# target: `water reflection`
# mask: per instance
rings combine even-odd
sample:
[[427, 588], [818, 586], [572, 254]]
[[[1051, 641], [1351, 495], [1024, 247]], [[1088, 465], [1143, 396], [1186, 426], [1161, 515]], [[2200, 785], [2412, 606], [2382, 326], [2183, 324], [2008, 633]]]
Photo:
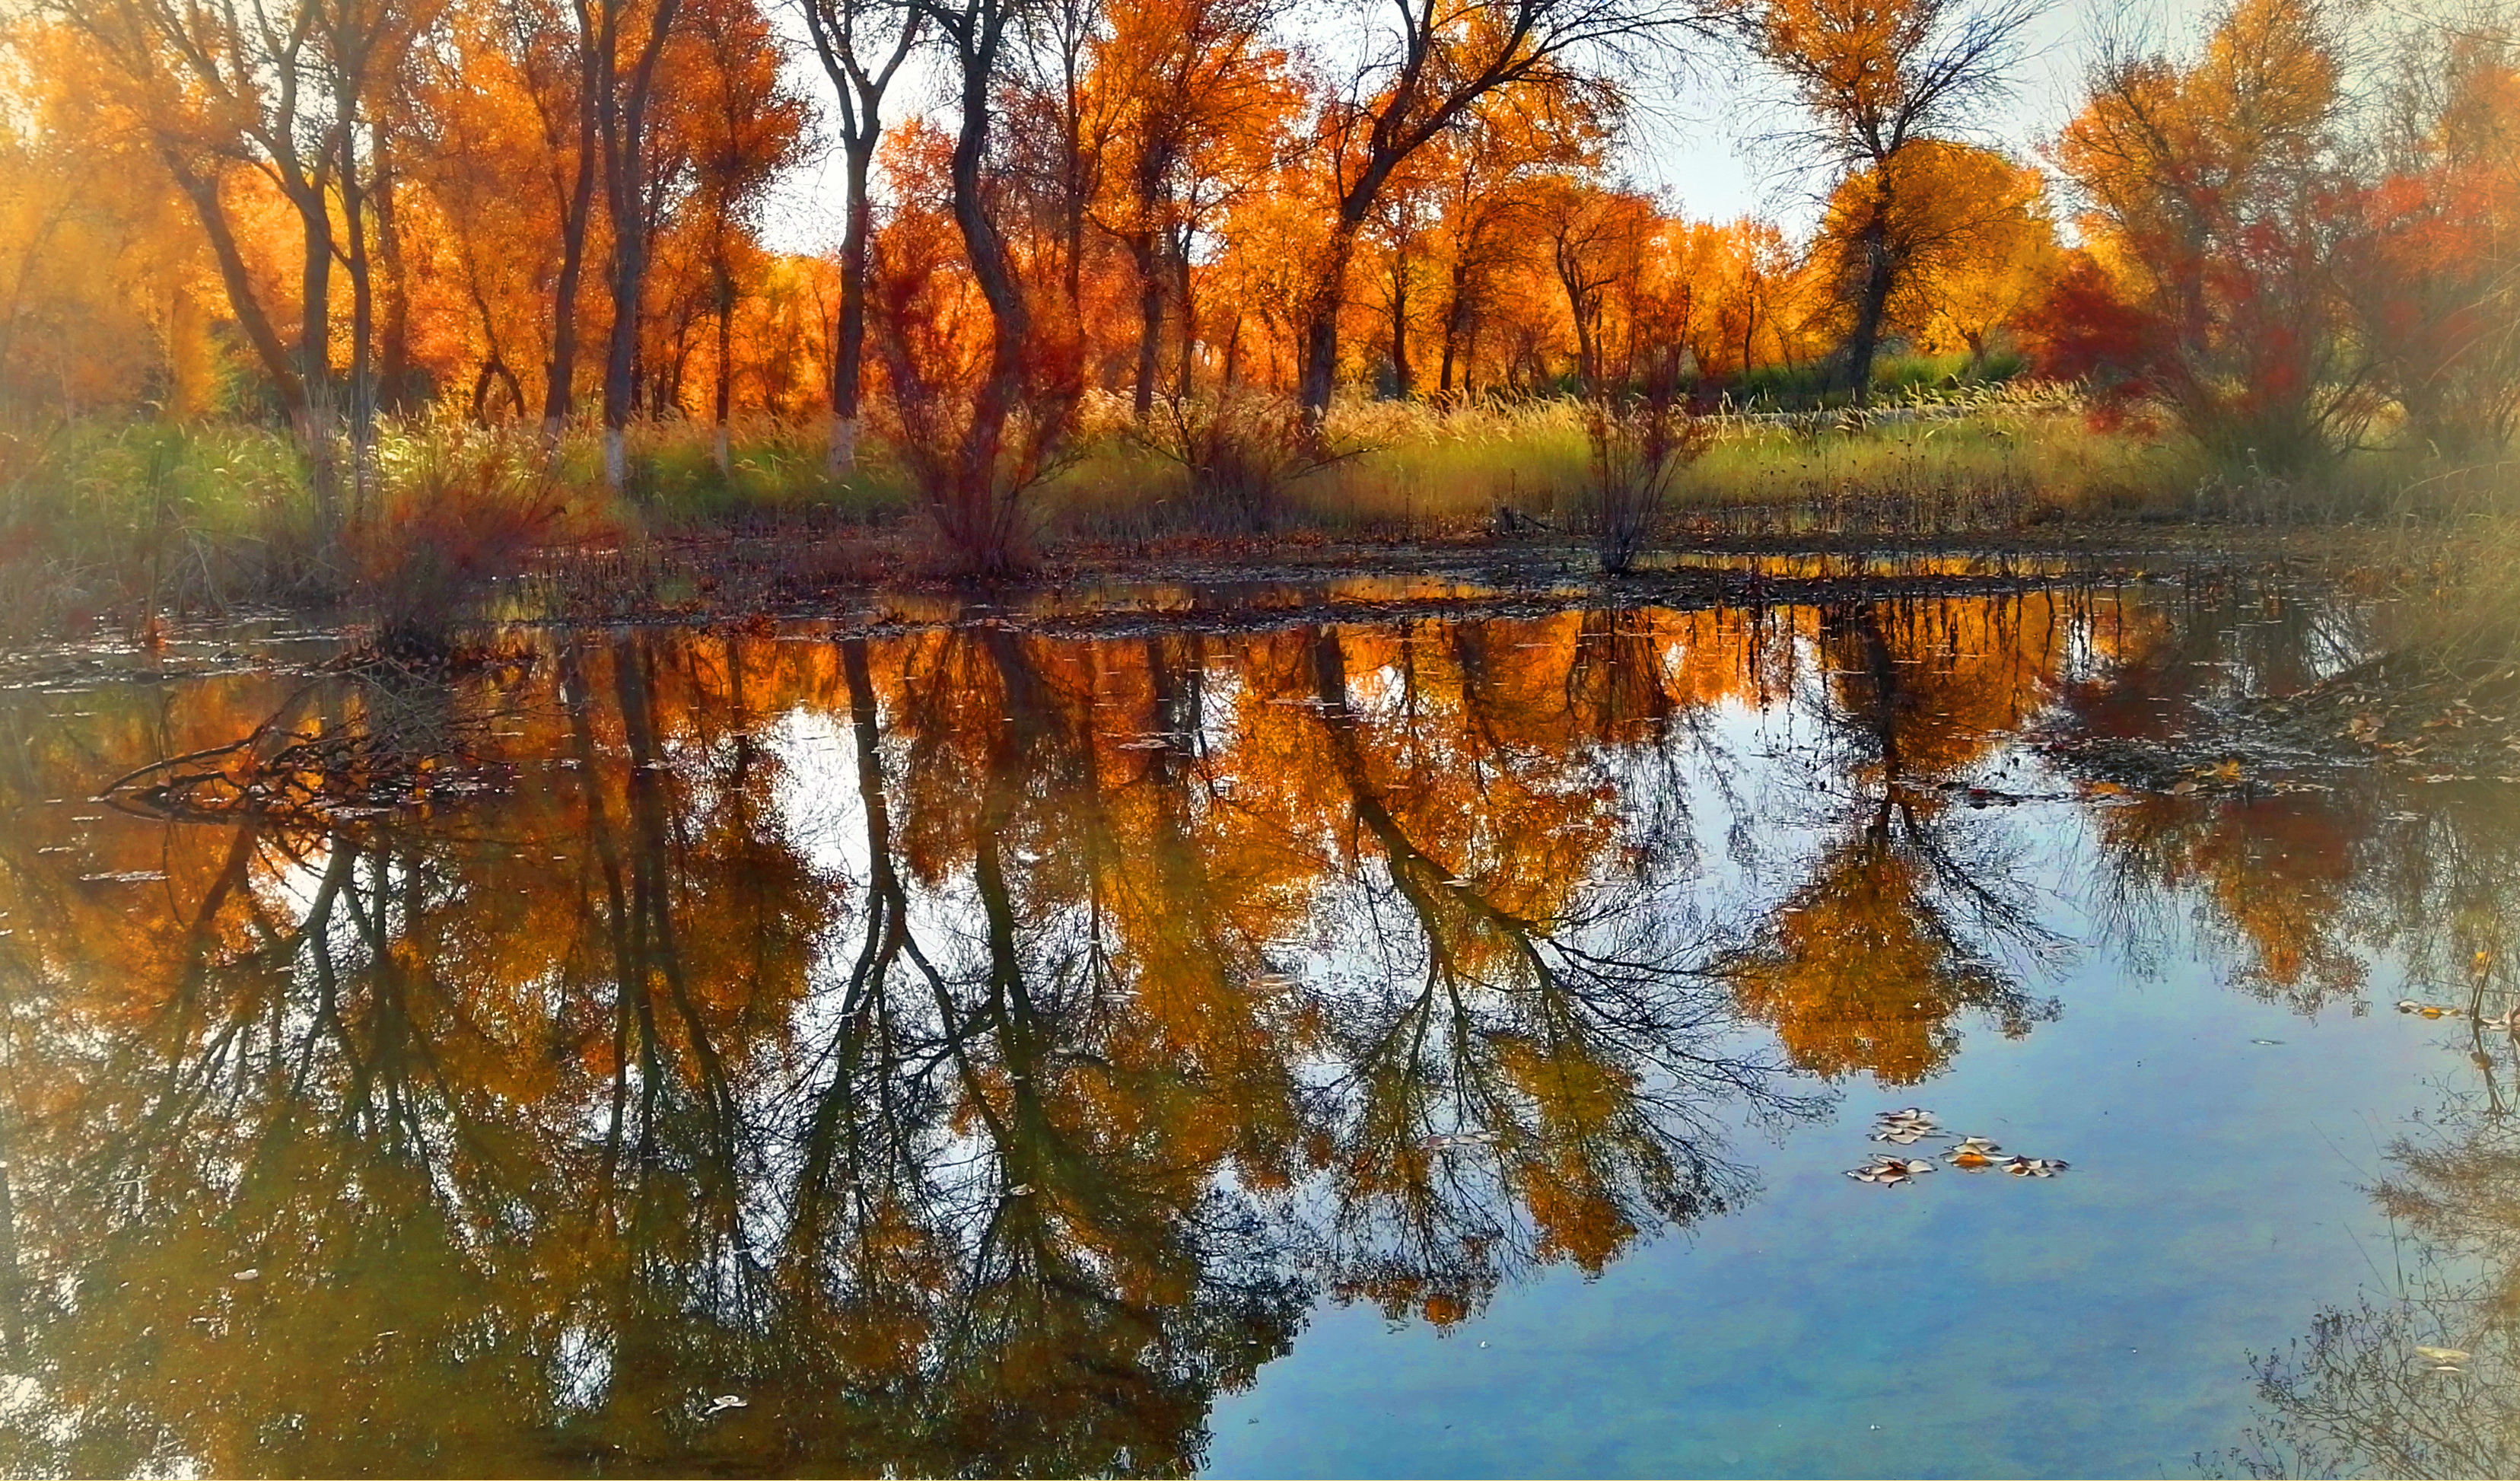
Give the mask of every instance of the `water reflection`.
[[1823, 841], [1803, 881], [1787, 894], [1730, 966], [1744, 1009], [1773, 1025], [1796, 1065], [1829, 1078], [1868, 1069], [1881, 1085], [1913, 1086], [1938, 1071], [1958, 1049], [1961, 1017], [1975, 1010], [2012, 1038], [2058, 1014], [2058, 1006], [2027, 995], [2009, 965], [2053, 943], [2038, 924], [2023, 888], [2028, 878], [1991, 831], [1972, 825], [1969, 808], [1999, 794], [1962, 781], [2051, 698], [2059, 674], [2055, 605], [1973, 603], [1885, 608], [1875, 604], [1819, 613], [1818, 658], [1826, 668], [1827, 686], [1809, 697], [1824, 738], [1811, 762], [1844, 782], [1837, 789], [1816, 777], [1812, 788], [1832, 803]]
[[[2245, 984], [2312, 1006], [2355, 989], [2362, 951], [2511, 872], [2393, 833], [2386, 809], [2354, 791], [2137, 799], [2038, 760], [2033, 734], [2134, 735], [2246, 683], [2285, 686], [2335, 664], [2341, 640], [2299, 605], [2215, 588], [2181, 594], [2060, 591], [1765, 610], [1574, 609], [1543, 616], [1051, 639], [988, 613], [880, 637], [636, 631], [535, 637], [511, 668], [450, 684], [294, 673], [13, 697], [0, 707], [0, 957], [8, 1075], [0, 1115], [0, 1326], [13, 1371], [0, 1460], [7, 1471], [1179, 1473], [1201, 1463], [1211, 1405], [1288, 1348], [1324, 1297], [1450, 1327], [1538, 1269], [1598, 1273], [1642, 1241], [1741, 1207], [1758, 1189], [1745, 1131], [1780, 1132], [1827, 1108], [1843, 1082], [1921, 1083], [1981, 1028], [2017, 1037], [2056, 1018], [2028, 802], [2061, 796], [2092, 820], [2122, 936], [2195, 902], [2255, 954]], [[339, 753], [361, 769], [350, 805], [285, 804], [257, 770]], [[188, 809], [153, 771], [121, 793], [133, 816], [78, 799], [146, 762], [202, 757]], [[2424, 883], [2377, 866], [2421, 857]]]
[[2393, 1143], [2374, 1196], [2405, 1232], [2382, 1289], [2317, 1313], [2305, 1337], [2250, 1360], [2257, 1390], [2257, 1416], [2237, 1445], [2200, 1458], [2209, 1473], [2257, 1476], [2360, 1475], [2459, 1478], [2509, 1475], [2520, 1460], [2520, 1131], [2504, 1113], [2455, 1096], [2433, 1129]]

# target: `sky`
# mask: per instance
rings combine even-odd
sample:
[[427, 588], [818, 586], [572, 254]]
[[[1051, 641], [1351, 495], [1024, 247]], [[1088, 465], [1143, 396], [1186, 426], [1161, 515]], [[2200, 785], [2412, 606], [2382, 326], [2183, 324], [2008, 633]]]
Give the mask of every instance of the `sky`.
[[[1669, 203], [1692, 219], [1727, 220], [1753, 214], [1778, 221], [1791, 236], [1806, 233], [1817, 218], [1823, 181], [1797, 176], [1768, 140], [1795, 118], [1775, 88], [1744, 56], [1709, 51], [1685, 79], [1643, 99], [1618, 166], [1636, 184], [1662, 192]], [[1982, 139], [2027, 160], [2069, 117], [2093, 38], [2109, 28], [2135, 28], [2174, 51], [2192, 38], [2206, 6], [2197, 0], [2052, 0], [2026, 35], [2013, 97], [1990, 115]], [[826, 251], [837, 238], [841, 177], [835, 156], [792, 169], [778, 189], [764, 234], [773, 249], [800, 252]], [[781, 6], [782, 22], [793, 31], [792, 84], [816, 100], [828, 99], [828, 85], [789, 8]], [[887, 121], [906, 114], [932, 95], [933, 87], [906, 73], [887, 102]]]

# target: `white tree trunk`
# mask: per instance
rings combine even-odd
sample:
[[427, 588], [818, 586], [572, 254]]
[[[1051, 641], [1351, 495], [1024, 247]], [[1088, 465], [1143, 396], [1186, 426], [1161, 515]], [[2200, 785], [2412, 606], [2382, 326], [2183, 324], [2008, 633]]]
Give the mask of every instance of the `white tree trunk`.
[[607, 426], [604, 434], [604, 463], [607, 485], [615, 494], [621, 494], [626, 488], [626, 452], [623, 429]]
[[830, 433], [827, 448], [827, 472], [833, 477], [844, 477], [856, 471], [858, 447], [863, 418], [835, 416], [831, 419]]

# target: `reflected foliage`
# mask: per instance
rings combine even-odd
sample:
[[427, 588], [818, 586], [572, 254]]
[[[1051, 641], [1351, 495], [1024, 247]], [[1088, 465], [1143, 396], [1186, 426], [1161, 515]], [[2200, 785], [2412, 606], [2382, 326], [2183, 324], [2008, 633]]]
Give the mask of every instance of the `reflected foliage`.
[[2486, 1477], [2510, 1474], [2520, 1463], [2520, 1129], [2480, 1096], [2456, 1095], [2428, 1132], [2391, 1144], [2387, 1173], [2371, 1191], [2404, 1230], [2392, 1278], [2383, 1289], [2315, 1315], [2308, 1335], [2277, 1351], [2253, 1357], [2258, 1414], [2237, 1446], [2206, 1459], [2215, 1473], [2276, 1476]]
[[[1759, 1188], [1741, 1145], [1826, 1109], [1844, 1081], [1914, 1085], [1947, 1066], [1974, 1026], [2024, 1035], [2061, 1010], [2031, 985], [2059, 943], [2036, 913], [2024, 799], [2068, 798], [2108, 845], [2116, 927], [2133, 938], [2182, 901], [2259, 948], [2257, 988], [2345, 981], [2319, 965], [2389, 945], [2449, 967], [2469, 958], [2412, 944], [2417, 919], [2452, 921], [2458, 952], [2501, 946], [2503, 860], [2479, 830], [2401, 841], [2382, 805], [2338, 794], [2125, 800], [2037, 758], [2028, 737], [2156, 724], [2231, 675], [2219, 632], [2270, 647], [2249, 673], [2318, 672], [2317, 645], [2127, 594], [2053, 591], [1764, 610], [1592, 607], [1520, 617], [1054, 637], [984, 611], [877, 636], [728, 631], [538, 635], [512, 668], [446, 683], [252, 673], [0, 700], [0, 1327], [11, 1369], [0, 1466], [19, 1473], [1183, 1473], [1202, 1461], [1211, 1406], [1290, 1347], [1320, 1299], [1450, 1327], [1540, 1269], [1598, 1274], [1642, 1242], [1740, 1207]], [[248, 738], [261, 755], [344, 742], [402, 768], [347, 805], [153, 810], [145, 777], [107, 805], [83, 800], [108, 779]]]

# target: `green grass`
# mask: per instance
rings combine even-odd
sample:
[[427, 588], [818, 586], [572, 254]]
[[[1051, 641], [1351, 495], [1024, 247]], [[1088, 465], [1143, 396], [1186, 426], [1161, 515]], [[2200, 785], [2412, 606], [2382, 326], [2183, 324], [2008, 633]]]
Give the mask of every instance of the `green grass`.
[[[139, 628], [154, 614], [196, 618], [256, 605], [313, 606], [393, 593], [406, 608], [449, 581], [476, 595], [487, 575], [522, 567], [536, 543], [620, 551], [642, 569], [712, 558], [673, 553], [684, 538], [767, 534], [794, 560], [832, 573], [897, 571], [927, 537], [915, 491], [873, 436], [859, 474], [837, 483], [824, 475], [822, 426], [755, 422], [736, 427], [729, 469], [717, 468], [706, 426], [648, 423], [632, 430], [630, 487], [617, 494], [603, 487], [598, 437], [575, 430], [548, 471], [528, 430], [490, 432], [427, 416], [384, 428], [367, 518], [346, 533], [342, 554], [321, 560], [303, 466], [283, 434], [251, 425], [96, 421], [0, 429], [0, 640]], [[1722, 418], [1701, 458], [1680, 474], [1670, 508], [1673, 529], [1769, 535], [1944, 536], [2084, 521], [2359, 519], [2465, 529], [2519, 506], [2507, 469], [2445, 472], [2409, 453], [2363, 453], [2314, 484], [2215, 466], [2191, 445], [2093, 429], [2068, 400], [2021, 386], [1939, 387], [1891, 401], [1883, 417]], [[1580, 408], [1569, 400], [1442, 406], [1355, 399], [1334, 407], [1328, 440], [1351, 454], [1285, 486], [1271, 524], [1280, 537], [1438, 538], [1487, 530], [1503, 509], [1571, 531], [1591, 458]], [[1131, 433], [1125, 399], [1096, 395], [1083, 407], [1068, 461], [1032, 498], [1033, 541], [1045, 552], [1080, 542], [1248, 533], [1222, 511], [1197, 508], [1184, 471]], [[2480, 573], [2507, 547], [2514, 598], [2520, 598], [2520, 537], [2477, 547]], [[873, 527], [893, 555], [874, 561], [845, 535]], [[458, 571], [431, 565], [444, 546], [463, 552]]]
[[[1912, 517], [1922, 534], [2067, 518], [2166, 518], [2207, 514], [2193, 497], [2208, 470], [2189, 448], [2092, 430], [2068, 405], [1984, 393], [1951, 408], [1960, 416], [1842, 426], [1828, 413], [1782, 425], [1751, 418], [1723, 418], [1704, 455], [1676, 483], [1672, 512], [1739, 520], [1746, 514], [1877, 529]], [[1428, 535], [1485, 528], [1503, 508], [1566, 528], [1588, 484], [1590, 452], [1578, 404], [1554, 400], [1498, 407], [1358, 401], [1340, 402], [1328, 425], [1331, 442], [1356, 456], [1294, 482], [1286, 491], [1287, 525], [1346, 536]], [[1080, 461], [1042, 494], [1044, 537], [1134, 538], [1207, 528], [1206, 513], [1191, 507], [1181, 471], [1089, 415]], [[1892, 416], [1944, 409], [1935, 398], [1890, 404]]]
[[608, 524], [658, 534], [879, 522], [914, 512], [916, 495], [898, 471], [877, 453], [851, 479], [835, 483], [825, 472], [823, 427], [759, 420], [733, 426], [728, 469], [718, 469], [709, 428], [680, 424], [639, 424], [627, 437], [631, 472], [625, 492], [616, 498], [602, 487], [600, 445], [592, 435], [575, 435], [568, 443], [562, 481], [598, 507]]

